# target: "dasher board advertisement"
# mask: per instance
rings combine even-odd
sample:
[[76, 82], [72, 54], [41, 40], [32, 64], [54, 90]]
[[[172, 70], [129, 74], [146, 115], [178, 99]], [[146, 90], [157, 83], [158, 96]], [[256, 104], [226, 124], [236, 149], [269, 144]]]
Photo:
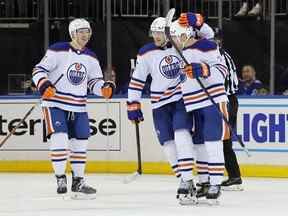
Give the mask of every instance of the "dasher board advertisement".
[[[87, 107], [89, 118], [90, 131], [89, 146], [89, 151], [99, 151], [108, 149], [111, 151], [120, 151], [121, 147], [120, 132], [120, 120], [121, 116], [120, 109], [120, 102], [112, 102], [108, 103], [94, 100], [89, 102]], [[27, 150], [31, 151], [48, 150], [48, 146], [46, 133], [40, 105], [38, 105], [23, 123], [16, 131], [13, 136], [10, 137], [4, 145], [1, 150]], [[10, 101], [0, 100], [1, 105], [0, 108], [0, 139], [3, 139], [21, 120], [27, 112], [38, 100], [16, 100]]]

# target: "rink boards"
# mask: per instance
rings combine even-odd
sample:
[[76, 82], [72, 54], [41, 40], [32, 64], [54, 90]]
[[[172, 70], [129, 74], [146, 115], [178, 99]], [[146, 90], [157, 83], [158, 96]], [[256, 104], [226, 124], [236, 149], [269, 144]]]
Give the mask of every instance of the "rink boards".
[[[248, 158], [236, 141], [234, 145], [241, 167], [241, 171], [244, 176], [265, 176], [288, 177], [288, 135], [287, 130], [288, 112], [288, 97], [245, 97], [239, 99], [240, 106], [238, 114], [237, 133], [242, 139], [253, 156]], [[90, 131], [91, 135], [89, 145], [87, 172], [133, 172], [136, 168], [136, 160], [137, 156], [136, 149], [135, 127], [127, 120], [126, 105], [125, 98], [116, 98], [107, 103], [103, 99], [95, 98], [90, 98], [88, 107], [90, 122]], [[43, 128], [43, 124], [41, 110], [40, 106], [37, 107], [16, 132], [4, 145], [0, 150], [0, 171], [31, 172], [44, 172], [51, 171], [51, 167], [48, 156], [48, 145]], [[143, 99], [142, 105], [145, 120], [140, 126], [140, 132], [144, 172], [149, 173], [161, 173], [165, 174], [171, 172], [159, 145], [153, 125], [151, 107], [149, 99]], [[2, 97], [0, 100], [0, 139], [2, 140], [20, 120], [25, 114], [39, 99], [32, 97]]]

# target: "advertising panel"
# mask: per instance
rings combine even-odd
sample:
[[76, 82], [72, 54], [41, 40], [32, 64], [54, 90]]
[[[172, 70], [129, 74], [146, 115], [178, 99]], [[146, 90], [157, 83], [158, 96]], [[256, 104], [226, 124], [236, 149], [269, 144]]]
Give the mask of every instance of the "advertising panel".
[[[113, 102], [109, 103], [109, 108], [105, 102], [99, 101], [91, 101], [88, 106], [90, 129], [89, 150], [94, 151], [106, 150], [108, 148], [112, 151], [120, 151], [121, 140], [120, 139], [120, 121], [121, 117], [120, 108], [120, 102]], [[48, 150], [46, 133], [40, 105], [38, 105], [23, 123], [16, 131], [12, 137], [9, 138], [1, 150], [17, 150], [24, 151], [22, 150], [33, 151]], [[21, 120], [27, 112], [35, 103], [35, 101], [28, 102], [24, 100], [5, 102], [3, 100], [0, 107], [0, 138], [3, 139]]]

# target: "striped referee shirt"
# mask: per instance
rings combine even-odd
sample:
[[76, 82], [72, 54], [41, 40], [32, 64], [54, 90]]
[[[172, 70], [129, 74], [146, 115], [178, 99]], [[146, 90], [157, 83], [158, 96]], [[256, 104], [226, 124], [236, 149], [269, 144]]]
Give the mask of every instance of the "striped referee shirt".
[[238, 81], [236, 67], [233, 60], [229, 54], [223, 49], [221, 49], [220, 52], [223, 57], [224, 57], [225, 61], [228, 71], [228, 75], [226, 76], [225, 83], [225, 88], [227, 95], [232, 95], [237, 93], [238, 89]]

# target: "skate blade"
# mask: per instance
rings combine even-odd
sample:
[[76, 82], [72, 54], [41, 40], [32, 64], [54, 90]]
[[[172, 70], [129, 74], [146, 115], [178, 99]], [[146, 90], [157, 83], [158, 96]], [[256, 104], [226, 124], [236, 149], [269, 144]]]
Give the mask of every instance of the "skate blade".
[[244, 189], [242, 185], [232, 185], [230, 186], [223, 186], [220, 188], [224, 191], [243, 191]]
[[70, 200], [70, 196], [66, 193], [62, 194], [59, 194], [57, 195], [59, 199], [66, 200]]
[[65, 194], [58, 194], [49, 196], [38, 197], [34, 197], [30, 200], [35, 200], [39, 201], [40, 200], [44, 201], [47, 200], [47, 201], [52, 200], [59, 200], [57, 201], [66, 200], [71, 200], [71, 197], [67, 194], [63, 195]]
[[136, 172], [132, 174], [127, 176], [123, 179], [123, 183], [126, 184], [130, 183], [136, 180], [141, 174], [137, 172]]
[[211, 206], [216, 206], [220, 205], [220, 203], [219, 199], [208, 199], [206, 200], [208, 205]]
[[216, 206], [220, 205], [220, 204], [219, 200], [215, 201], [216, 200], [211, 200], [204, 198], [202, 199], [198, 199], [196, 205], [199, 206]]
[[196, 197], [187, 195], [177, 195], [177, 196], [179, 200], [179, 204], [182, 205], [196, 205], [198, 201]]
[[80, 192], [72, 192], [71, 197], [71, 199], [76, 200], [91, 200], [96, 199], [96, 193], [94, 194], [84, 194]]

